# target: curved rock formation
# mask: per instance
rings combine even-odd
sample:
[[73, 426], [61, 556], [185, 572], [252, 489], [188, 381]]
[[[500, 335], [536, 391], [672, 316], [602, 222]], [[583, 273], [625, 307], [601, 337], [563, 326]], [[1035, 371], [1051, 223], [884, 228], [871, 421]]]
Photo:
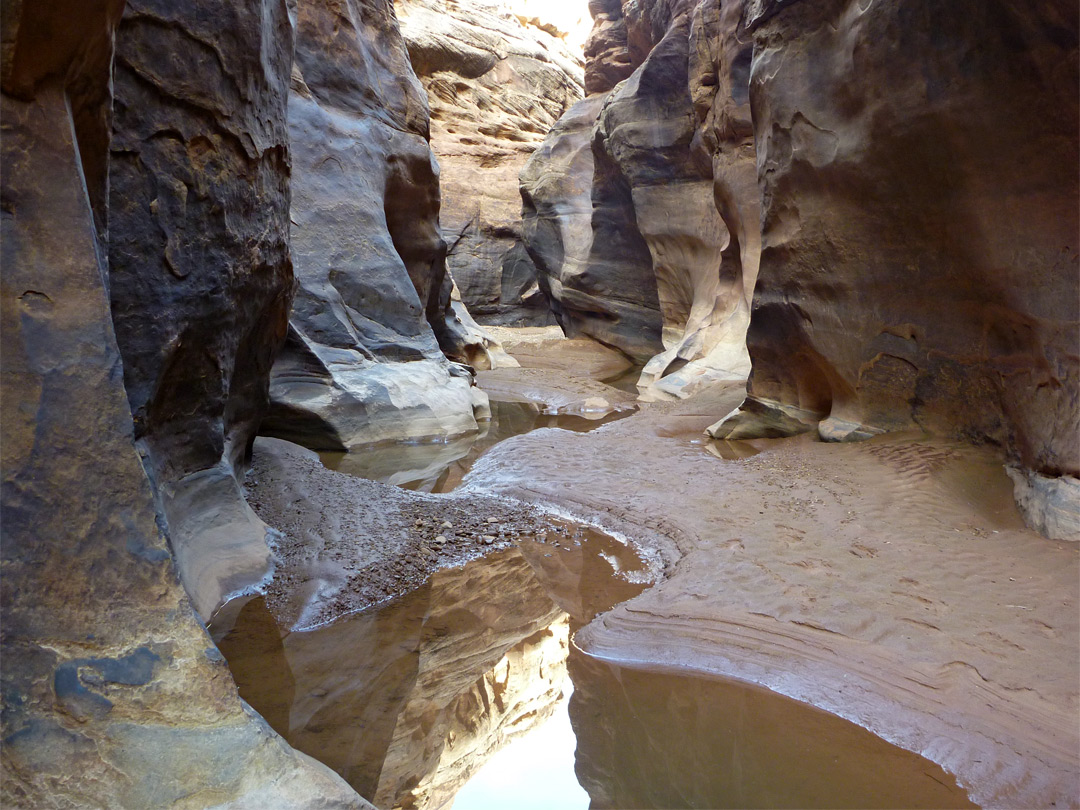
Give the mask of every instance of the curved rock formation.
[[[441, 165], [443, 234], [448, 244], [447, 264], [467, 307], [482, 323], [551, 324], [547, 301], [537, 284], [536, 271], [521, 242], [519, 171], [559, 117], [582, 95], [583, 81], [581, 59], [564, 41], [565, 33], [532, 17], [509, 13], [518, 6], [475, 0], [397, 0], [397, 10], [413, 67], [426, 90], [431, 108], [431, 145]], [[536, 12], [536, 6], [518, 1], [522, 12]]]
[[283, 4], [273, 2], [243, 10], [222, 2], [196, 14], [153, 0], [127, 2], [117, 37], [112, 130], [108, 166], [108, 258], [112, 311], [137, 438], [145, 448], [149, 470], [159, 489], [181, 575], [198, 611], [205, 619], [230, 591], [254, 585], [270, 564], [264, 526], [246, 506], [233, 473], [250, 446], [266, 403], [266, 381], [273, 355], [284, 337], [292, 286], [288, 247], [288, 153], [284, 117], [292, 33]]
[[445, 268], [446, 247], [439, 232], [439, 170], [428, 143], [428, 110], [424, 92], [413, 73], [389, 0], [302, 0], [296, 7], [297, 43], [287, 118], [293, 155], [292, 250], [299, 285], [285, 348], [274, 367], [271, 385], [272, 405], [261, 431], [319, 449], [343, 449], [360, 443], [460, 435], [477, 430], [475, 416], [486, 408], [486, 398], [472, 386], [470, 372], [446, 362], [431, 326], [435, 325], [448, 350], [483, 367], [492, 365], [490, 352], [453, 311]]
[[529, 250], [545, 275], [558, 319], [568, 334], [586, 334], [620, 349], [646, 365], [638, 385], [648, 398], [682, 397], [709, 381], [744, 378], [750, 370], [743, 342], [757, 265], [756, 215], [758, 203], [747, 91], [749, 49], [735, 37], [742, 4], [678, 3], [617, 4], [593, 3], [595, 26], [586, 47], [588, 90], [596, 93], [568, 114], [522, 172], [523, 215]]
[[822, 439], [844, 439], [915, 425], [1005, 447], [1023, 468], [1043, 476], [1080, 475], [1080, 313], [1078, 221], [1078, 12], [1074, 2], [1040, 2], [1019, 7], [1003, 2], [887, 4], [852, 2], [755, 2], [749, 7], [745, 26], [755, 41], [752, 88], [764, 205], [761, 274], [748, 341], [754, 367], [750, 395], [804, 408], [817, 418]]
[[[146, 334], [126, 388], [110, 308], [104, 237], [132, 233], [137, 219], [108, 204], [110, 67], [122, 3], [4, 3], [0, 344], [2, 352], [3, 775], [0, 802], [12, 808], [120, 807], [361, 808], [365, 803], [327, 768], [292, 750], [238, 699], [232, 679], [176, 578], [153, 489], [135, 448], [136, 430], [150, 453], [144, 457], [156, 474], [174, 476], [222, 461], [250, 428], [259, 385], [244, 373], [232, 377], [250, 387], [224, 403], [221, 375], [228, 376], [245, 328], [257, 331], [270, 284], [257, 283], [286, 272], [283, 232], [268, 228], [264, 242], [248, 241], [250, 223], [278, 218], [275, 193], [287, 187], [283, 147], [269, 139], [269, 153], [247, 152], [258, 140], [233, 141], [229, 126], [253, 126], [259, 76], [276, 67], [273, 48], [260, 63], [260, 33], [289, 37], [284, 5], [268, 0], [246, 17], [227, 3], [200, 3], [200, 15], [131, 1], [122, 29], [117, 119], [129, 121], [132, 83], [148, 94], [166, 85], [175, 104], [169, 130], [154, 143], [132, 140], [128, 160], [146, 160], [145, 184], [176, 195], [157, 207], [173, 249], [168, 260], [146, 247], [147, 276], [171, 266], [173, 274], [148, 285], [147, 310], [167, 300], [176, 307], [159, 312], [161, 332]], [[216, 250], [243, 283], [253, 283], [230, 323], [237, 331], [204, 344], [203, 356], [195, 359], [187, 337], [162, 344], [161, 335], [194, 314], [185, 304], [205, 270], [186, 262], [205, 249]], [[232, 108], [230, 122], [213, 116], [213, 93], [232, 85], [208, 82], [196, 105], [170, 79], [202, 57], [227, 41], [229, 52], [217, 66], [252, 78], [249, 101]], [[223, 241], [212, 247], [167, 208], [184, 200], [194, 209], [225, 197], [232, 207], [231, 229], [214, 231], [224, 219], [207, 216], [206, 229]], [[181, 192], [176, 169], [189, 154], [213, 161], [219, 171]], [[142, 382], [161, 371], [153, 350], [168, 350], [178, 388], [172, 401]], [[242, 236], [240, 245], [266, 250], [268, 266], [238, 262], [229, 234]], [[159, 37], [175, 38], [169, 62], [147, 62]], [[194, 413], [175, 410], [186, 385], [201, 386]], [[165, 105], [146, 102], [143, 135], [165, 116]], [[191, 378], [193, 363], [220, 362], [212, 379]], [[251, 195], [261, 181], [268, 209], [256, 212]], [[148, 228], [144, 196], [129, 200]], [[200, 283], [227, 293], [225, 274]], [[236, 164], [261, 169], [242, 180]], [[186, 150], [218, 142], [220, 153]], [[129, 397], [140, 408], [141, 422], [133, 423]], [[149, 40], [136, 33], [144, 25], [157, 33]], [[272, 129], [273, 109], [263, 108]]]

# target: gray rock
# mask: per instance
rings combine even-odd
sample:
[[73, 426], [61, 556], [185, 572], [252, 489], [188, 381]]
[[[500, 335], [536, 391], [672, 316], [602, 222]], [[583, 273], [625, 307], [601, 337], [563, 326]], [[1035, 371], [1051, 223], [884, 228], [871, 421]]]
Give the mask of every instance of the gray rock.
[[446, 349], [465, 355], [473, 337], [445, 325], [451, 307], [444, 246], [439, 229], [439, 172], [428, 143], [428, 110], [424, 92], [412, 71], [391, 4], [386, 0], [303, 0], [296, 7], [297, 42], [288, 115], [293, 156], [292, 247], [298, 288], [286, 345], [272, 372], [270, 408], [262, 432], [319, 449], [341, 449], [366, 442], [460, 435], [478, 430], [473, 410], [486, 408], [485, 396], [473, 388], [469, 373], [453, 368], [443, 355], [432, 324], [446, 337]]

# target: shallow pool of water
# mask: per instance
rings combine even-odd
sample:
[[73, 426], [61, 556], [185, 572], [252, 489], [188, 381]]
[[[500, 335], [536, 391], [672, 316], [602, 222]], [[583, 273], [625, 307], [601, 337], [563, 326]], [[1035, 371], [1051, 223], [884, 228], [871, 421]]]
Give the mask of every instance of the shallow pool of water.
[[541, 413], [538, 407], [529, 403], [491, 401], [491, 422], [483, 422], [479, 433], [444, 442], [418, 443], [399, 442], [358, 447], [349, 452], [322, 452], [319, 457], [328, 468], [416, 491], [446, 493], [455, 489], [478, 458], [496, 444], [506, 439], [538, 428], [551, 427], [580, 432], [587, 432], [608, 423], [631, 415], [633, 411], [619, 411], [594, 419], [576, 415], [549, 415]]
[[461, 796], [455, 810], [522, 806], [526, 794], [535, 807], [968, 807], [965, 795], [938, 766], [884, 742], [853, 724], [764, 690], [732, 682], [623, 667], [591, 658], [570, 643], [574, 631], [604, 610], [641, 592], [647, 567], [628, 546], [597, 531], [564, 527], [455, 569], [437, 571], [424, 586], [397, 600], [307, 632], [284, 632], [259, 598], [247, 604], [221, 645], [243, 696], [294, 746], [331, 766], [379, 808], [439, 808]]

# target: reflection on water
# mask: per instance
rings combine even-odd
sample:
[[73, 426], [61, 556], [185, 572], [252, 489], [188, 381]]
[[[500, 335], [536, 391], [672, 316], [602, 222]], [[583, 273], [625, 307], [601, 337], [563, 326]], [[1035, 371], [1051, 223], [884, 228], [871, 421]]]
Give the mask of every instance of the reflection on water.
[[633, 596], [646, 587], [615, 576], [616, 568], [629, 574], [646, 572], [646, 566], [627, 546], [594, 530], [573, 531], [555, 528], [546, 536], [493, 554], [462, 567], [436, 572], [424, 587], [390, 603], [307, 632], [281, 632], [260, 597], [248, 603], [219, 646], [229, 662], [241, 694], [292, 745], [329, 765], [379, 807], [436, 808], [447, 802], [496, 749], [542, 723], [555, 712], [564, 688], [569, 633], [601, 610]]
[[632, 394], [636, 396], [639, 392], [637, 384], [644, 366], [635, 365], [609, 378], [601, 379], [605, 384], [624, 392]]
[[360, 477], [423, 492], [445, 493], [455, 489], [480, 455], [502, 440], [543, 427], [553, 427], [580, 432], [587, 432], [609, 422], [629, 416], [633, 411], [614, 412], [592, 419], [578, 415], [543, 415], [537, 406], [530, 403], [491, 401], [491, 422], [481, 423], [481, 432], [449, 441], [420, 444], [400, 442], [354, 448], [351, 452], [321, 452], [320, 457], [326, 467]]
[[888, 743], [860, 727], [835, 716], [761, 688], [739, 682], [617, 666], [590, 657], [572, 647], [568, 667], [576, 688], [569, 709], [577, 739], [577, 776], [591, 796], [593, 810], [621, 808], [943, 808], [974, 807], [952, 777], [934, 763]]
[[762, 451], [758, 444], [764, 444], [764, 441], [754, 442], [743, 440], [711, 440], [703, 440], [706, 451], [712, 455], [723, 460], [738, 460], [756, 455]]
[[453, 810], [506, 810], [510, 796], [514, 810], [588, 810], [591, 798], [578, 782], [575, 772], [575, 737], [568, 711], [568, 700], [573, 685], [567, 678], [563, 697], [558, 703], [552, 716], [534, 730], [497, 751], [474, 775], [457, 794], [453, 801]]
[[[642, 574], [647, 567], [629, 548], [598, 532], [553, 529], [548, 535], [435, 575], [421, 588], [397, 600], [308, 632], [282, 632], [260, 598], [248, 603], [221, 645], [243, 696], [294, 746], [329, 765], [380, 808], [439, 808], [462, 794], [457, 810], [523, 806], [522, 794], [548, 808], [575, 807], [583, 795], [569, 783], [571, 759], [594, 808], [757, 807], [971, 807], [949, 776], [928, 761], [890, 745], [851, 723], [762, 689], [725, 681], [624, 668], [590, 658], [570, 643], [571, 633], [600, 612], [646, 588], [614, 573]], [[567, 675], [574, 682], [568, 721], [564, 714]]]

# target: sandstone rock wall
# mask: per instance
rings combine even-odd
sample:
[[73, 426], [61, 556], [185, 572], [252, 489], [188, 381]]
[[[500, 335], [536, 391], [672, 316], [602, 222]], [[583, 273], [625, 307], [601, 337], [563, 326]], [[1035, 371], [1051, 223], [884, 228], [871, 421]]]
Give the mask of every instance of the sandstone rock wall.
[[755, 43], [751, 88], [764, 207], [761, 271], [748, 341], [753, 364], [751, 395], [800, 407], [818, 420], [820, 435], [828, 440], [914, 426], [1004, 446], [1023, 468], [1049, 476], [1080, 473], [1080, 315], [1078, 223], [1078, 10], [1072, 2], [881, 3], [806, 0], [795, 3], [751, 3], [744, 22]]
[[[535, 268], [521, 241], [519, 171], [559, 117], [582, 96], [583, 78], [580, 54], [564, 41], [565, 34], [536, 18], [513, 14], [514, 5], [476, 0], [397, 0], [397, 11], [412, 63], [428, 96], [431, 109], [431, 145], [441, 167], [443, 235], [448, 245], [447, 265], [466, 306], [481, 323], [545, 325], [552, 322], [546, 298], [538, 287]], [[538, 11], [533, 3], [521, 11]]]
[[[2, 385], [2, 502], [3, 746], [0, 803], [11, 808], [362, 807], [362, 801], [330, 770], [291, 749], [239, 700], [226, 666], [197, 618], [176, 576], [150, 482], [135, 448], [136, 429], [151, 449], [149, 463], [160, 470], [221, 459], [224, 430], [205, 427], [222, 416], [211, 401], [195, 418], [205, 445], [168, 452], [180, 416], [158, 410], [136, 428], [125, 380], [111, 315], [104, 241], [110, 229], [125, 234], [124, 216], [108, 217], [109, 69], [122, 3], [3, 3], [2, 192], [0, 279], [0, 381]], [[220, 16], [211, 42], [242, 34]], [[177, 22], [156, 28], [165, 37], [195, 30]], [[175, 150], [187, 119], [158, 146]], [[199, 50], [187, 42], [172, 54], [181, 61]], [[245, 430], [237, 416], [223, 421], [234, 435]], [[128, 13], [138, 16], [146, 6], [129, 4]], [[274, 20], [275, 4], [266, 5], [267, 20]], [[270, 171], [274, 188], [286, 180]], [[147, 183], [168, 175], [150, 171]]]
[[297, 44], [288, 109], [289, 135], [293, 151], [292, 250], [299, 285], [285, 349], [273, 370], [270, 412], [263, 423], [263, 432], [319, 449], [340, 449], [373, 441], [459, 435], [477, 430], [475, 415], [487, 406], [466, 369], [448, 364], [438, 341], [458, 359], [489, 368], [494, 362], [482, 336], [461, 322], [468, 314], [454, 312], [445, 270], [446, 247], [439, 230], [439, 170], [428, 143], [428, 109], [424, 91], [413, 73], [389, 0], [303, 0], [296, 5]]
[[564, 119], [522, 173], [523, 214], [528, 246], [549, 289], [556, 315], [568, 334], [586, 334], [622, 350], [646, 366], [638, 385], [650, 399], [684, 396], [707, 381], [745, 377], [750, 368], [743, 344], [757, 264], [756, 220], [758, 203], [747, 91], [749, 48], [736, 37], [742, 3], [682, 2], [620, 3], [609, 0], [590, 5], [596, 22], [586, 46], [586, 87], [593, 95]]
[[127, 2], [117, 35], [112, 132], [108, 165], [108, 260], [112, 311], [135, 428], [160, 495], [183, 580], [204, 620], [230, 591], [252, 586], [265, 575], [269, 562], [264, 526], [247, 507], [233, 474], [250, 447], [266, 405], [268, 375], [273, 356], [284, 338], [293, 285], [288, 248], [288, 144], [284, 116], [293, 38], [285, 4], [275, 0], [244, 7], [220, 1], [195, 11], [157, 0]]

